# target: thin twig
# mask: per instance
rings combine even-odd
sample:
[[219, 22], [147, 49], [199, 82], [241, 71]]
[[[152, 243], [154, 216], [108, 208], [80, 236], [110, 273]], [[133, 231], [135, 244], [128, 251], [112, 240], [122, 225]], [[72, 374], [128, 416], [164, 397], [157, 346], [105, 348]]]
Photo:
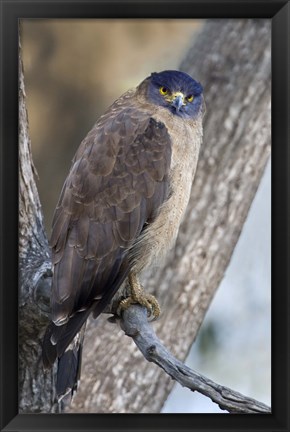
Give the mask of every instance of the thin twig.
[[120, 320], [120, 324], [126, 335], [130, 336], [134, 341], [137, 346], [147, 360], [156, 364], [175, 380], [192, 391], [197, 391], [208, 397], [214, 402], [218, 404], [221, 409], [226, 410], [231, 413], [271, 413], [271, 409], [266, 405], [254, 399], [246, 397], [239, 393], [231, 389], [218, 384], [194, 371], [175, 358], [164, 346], [157, 337], [152, 327], [148, 322], [146, 309], [138, 305], [133, 305], [124, 311]]

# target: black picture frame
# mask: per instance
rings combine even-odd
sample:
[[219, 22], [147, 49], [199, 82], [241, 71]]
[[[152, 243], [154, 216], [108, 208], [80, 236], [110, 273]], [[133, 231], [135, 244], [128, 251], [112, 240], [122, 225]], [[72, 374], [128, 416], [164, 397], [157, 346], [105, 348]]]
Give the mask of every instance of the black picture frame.
[[[1, 165], [1, 298], [0, 302], [1, 312], [1, 431], [60, 431], [64, 430], [77, 431], [203, 431], [250, 431], [254, 430], [273, 431], [288, 431], [290, 427], [289, 414], [289, 291], [289, 273], [288, 269], [289, 255], [289, 120], [289, 34], [290, 6], [288, 1], [237, 1], [233, 0], [223, 1], [126, 1], [70, 1], [66, 0], [52, 1], [25, 0], [21, 1], [1, 0], [1, 133], [0, 161]], [[272, 414], [259, 415], [173, 414], [18, 414], [18, 344], [17, 340], [18, 320], [17, 270], [18, 266], [18, 177], [17, 173], [18, 151], [18, 19], [23, 18], [117, 18], [268, 18], [272, 20], [272, 135], [273, 147], [272, 170], [272, 291]]]

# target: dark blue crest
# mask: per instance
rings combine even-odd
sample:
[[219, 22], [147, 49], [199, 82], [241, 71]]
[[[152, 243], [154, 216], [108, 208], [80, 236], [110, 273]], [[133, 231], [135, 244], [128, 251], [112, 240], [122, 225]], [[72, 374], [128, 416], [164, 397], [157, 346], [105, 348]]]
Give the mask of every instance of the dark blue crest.
[[[201, 112], [203, 104], [203, 97], [202, 95], [203, 89], [202, 85], [186, 73], [174, 70], [168, 70], [158, 73], [156, 72], [152, 73], [149, 79], [147, 95], [150, 102], [168, 109], [174, 114], [184, 118], [194, 118]], [[181, 93], [182, 95], [178, 96], [180, 100], [176, 100], [175, 95]]]
[[158, 86], [163, 86], [167, 87], [172, 91], [179, 91], [185, 94], [192, 94], [196, 96], [200, 95], [203, 91], [203, 88], [200, 83], [194, 80], [191, 76], [184, 72], [173, 70], [168, 70], [158, 73], [155, 72], [151, 74], [151, 79], [152, 83]]

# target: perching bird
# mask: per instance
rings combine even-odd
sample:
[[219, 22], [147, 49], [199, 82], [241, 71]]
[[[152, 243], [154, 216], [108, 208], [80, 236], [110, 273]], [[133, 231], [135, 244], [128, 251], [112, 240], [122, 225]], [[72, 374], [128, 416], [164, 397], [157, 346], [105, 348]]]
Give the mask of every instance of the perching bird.
[[147, 307], [155, 318], [160, 313], [156, 298], [143, 292], [139, 280], [140, 273], [166, 254], [174, 244], [188, 202], [202, 138], [202, 119], [204, 112], [203, 90], [201, 85], [187, 74], [179, 71], [164, 71], [159, 73], [153, 73], [136, 88], [125, 93], [98, 120], [81, 144], [73, 160], [72, 166], [63, 187], [53, 220], [51, 238], [53, 273], [51, 305], [52, 321], [48, 327], [43, 342], [43, 362], [45, 368], [50, 368], [58, 357], [58, 371], [56, 389], [59, 401], [66, 394], [74, 394], [79, 379], [82, 343], [86, 320], [91, 313], [96, 318], [108, 305], [119, 288], [128, 282], [132, 295], [121, 301], [120, 310], [127, 307], [132, 303], [139, 303]]

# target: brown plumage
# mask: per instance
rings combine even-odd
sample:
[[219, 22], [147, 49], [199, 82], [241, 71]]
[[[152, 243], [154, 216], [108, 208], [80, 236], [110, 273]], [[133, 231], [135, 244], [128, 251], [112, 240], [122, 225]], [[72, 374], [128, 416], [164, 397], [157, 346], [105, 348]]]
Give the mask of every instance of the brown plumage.
[[[194, 114], [189, 117], [160, 104], [150, 92], [154, 75], [162, 81], [161, 73], [154, 74], [141, 83], [136, 90], [130, 90], [118, 99], [98, 121], [81, 144], [74, 158], [71, 169], [63, 187], [53, 220], [51, 241], [53, 272], [51, 307], [52, 311], [52, 322], [47, 329], [43, 344], [43, 361], [45, 368], [49, 367], [59, 358], [57, 394], [61, 396], [76, 389], [76, 381], [79, 377], [80, 352], [86, 319], [92, 311], [95, 318], [103, 311], [131, 271], [138, 274], [155, 259], [166, 252], [174, 241], [188, 200], [202, 134], [201, 121], [203, 110], [202, 100]], [[167, 86], [168, 78], [157, 84]]]

